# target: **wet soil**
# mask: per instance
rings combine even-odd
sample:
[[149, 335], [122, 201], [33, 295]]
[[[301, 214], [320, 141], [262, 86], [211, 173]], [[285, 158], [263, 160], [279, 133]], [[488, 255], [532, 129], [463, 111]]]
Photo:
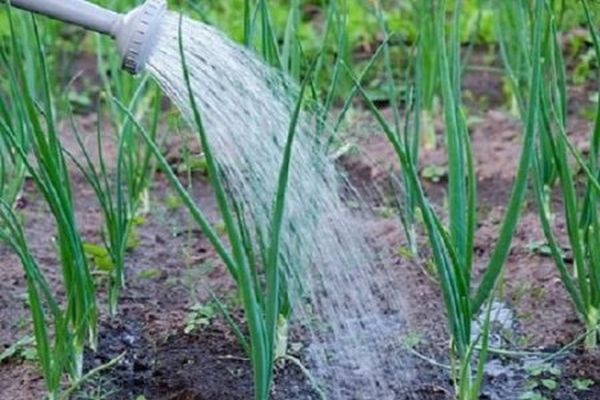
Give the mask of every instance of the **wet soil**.
[[[253, 398], [252, 376], [249, 361], [231, 333], [229, 327], [223, 325], [219, 320], [204, 329], [188, 334], [175, 333], [163, 336], [149, 336], [143, 331], [147, 325], [144, 321], [135, 321], [136, 315], [129, 316], [126, 314], [118, 321], [103, 324], [100, 345], [102, 352], [90, 355], [87, 361], [90, 369], [104, 364], [121, 354], [126, 355], [117, 367], [102, 376], [102, 381], [94, 384], [111, 393], [110, 399], [122, 400], [133, 399], [143, 395], [148, 399], [211, 400], [226, 399], [239, 400]], [[279, 366], [273, 390], [273, 399], [310, 399], [317, 398], [302, 370], [293, 364]], [[88, 385], [88, 391], [94, 386]]]
[[[119, 315], [112, 320], [103, 312], [98, 351], [86, 354], [86, 368], [95, 368], [123, 354], [121, 362], [88, 382], [75, 399], [147, 399], [246, 400], [252, 398], [252, 382], [249, 362], [225, 323], [217, 317], [190, 333], [185, 333], [186, 320], [193, 306], [209, 302], [209, 288], [231, 304], [236, 305], [233, 284], [205, 238], [189, 219], [181, 206], [171, 204], [172, 193], [161, 173], [157, 175], [150, 192], [150, 207], [143, 224], [137, 228], [138, 245], [129, 252], [127, 264], [127, 287], [122, 296]], [[503, 344], [512, 350], [554, 352], [581, 335], [582, 327], [562, 286], [552, 260], [535, 250], [543, 240], [533, 202], [529, 201], [515, 237], [504, 275], [501, 298], [514, 315], [511, 332], [504, 332]], [[368, 225], [377, 244], [386, 255], [387, 268], [393, 268], [406, 293], [408, 323], [419, 342], [407, 362], [418, 377], [411, 387], [398, 392], [397, 399], [451, 399], [452, 385], [445, 370], [420, 357], [427, 357], [445, 364], [448, 338], [439, 290], [427, 258], [427, 248], [421, 239], [421, 258], [411, 259], [400, 249], [406, 246], [397, 216], [378, 211]], [[520, 123], [507, 112], [503, 100], [499, 75], [475, 70], [468, 73], [465, 80], [468, 91], [472, 94], [468, 101], [472, 115], [470, 126], [478, 173], [480, 217], [476, 238], [476, 274], [483, 270], [496, 240], [520, 151]], [[361, 112], [349, 130], [359, 152], [343, 157], [341, 163], [356, 184], [378, 195], [370, 198], [374, 209], [380, 211], [389, 205], [388, 173], [397, 169], [397, 163], [392, 150], [371, 119]], [[16, 258], [0, 244], [0, 352], [30, 333], [23, 272]], [[54, 223], [38, 192], [29, 181], [19, 202], [31, 248], [53, 287], [60, 292], [60, 278], [54, 248]], [[560, 368], [557, 389], [539, 389], [547, 399], [600, 399], [600, 354], [582, 354], [577, 348], [554, 362]], [[27, 348], [0, 364], [0, 400], [37, 400], [43, 398], [44, 386], [34, 362], [28, 361]], [[518, 394], [506, 395], [502, 388], [515, 382], [535, 382], [539, 379], [524, 372], [522, 359], [493, 355], [492, 360], [502, 367], [488, 373], [483, 399], [517, 399]], [[93, 193], [77, 171], [72, 171], [79, 226], [86, 241], [100, 244], [102, 220]], [[291, 362], [278, 368], [272, 398], [280, 400], [318, 399], [317, 394], [302, 370]], [[569, 106], [572, 122], [568, 132], [579, 147], [585, 150], [590, 124], [581, 113], [589, 99], [590, 88], [572, 88], [574, 102]], [[205, 179], [199, 174], [194, 177], [193, 196], [215, 222], [218, 218], [211, 191]], [[438, 182], [428, 181], [425, 189], [441, 211], [446, 193], [444, 174]], [[444, 167], [446, 159], [439, 145], [422, 153], [421, 168], [432, 165]], [[171, 161], [179, 161], [177, 143], [167, 143]], [[576, 380], [592, 380], [587, 390], [576, 390]], [[82, 124], [94, 125], [94, 115], [82, 117]], [[299, 332], [294, 340], [302, 343], [303, 337]]]

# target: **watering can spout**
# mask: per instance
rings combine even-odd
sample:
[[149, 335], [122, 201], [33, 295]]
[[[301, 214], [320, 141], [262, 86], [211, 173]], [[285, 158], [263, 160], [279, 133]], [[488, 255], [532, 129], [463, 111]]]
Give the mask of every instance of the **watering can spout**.
[[25, 10], [37, 13], [113, 37], [116, 41], [123, 61], [122, 65], [124, 69], [132, 74], [136, 74], [143, 70], [156, 44], [162, 19], [166, 11], [166, 0], [147, 0], [144, 4], [125, 14], [121, 14], [103, 8], [84, 0], [9, 0], [12, 6]]

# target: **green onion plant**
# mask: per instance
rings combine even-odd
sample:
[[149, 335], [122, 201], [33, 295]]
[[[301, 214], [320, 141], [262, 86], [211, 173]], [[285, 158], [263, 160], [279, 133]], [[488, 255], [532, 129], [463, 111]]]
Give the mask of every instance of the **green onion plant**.
[[[6, 13], [10, 31], [19, 32], [19, 36], [12, 34], [6, 44], [0, 48], [0, 75], [6, 78], [1, 80], [0, 85], [2, 92], [0, 96], [0, 121], [14, 133], [20, 147], [28, 151], [30, 142], [27, 123], [27, 111], [21, 99], [20, 88], [17, 75], [18, 71], [13, 66], [21, 63], [23, 67], [20, 71], [31, 89], [36, 95], [40, 93], [40, 84], [43, 80], [40, 71], [40, 65], [32, 22], [29, 15], [19, 11], [11, 10]], [[18, 197], [26, 177], [26, 168], [14, 147], [5, 135], [0, 135], [0, 197], [12, 204]]]
[[[417, 61], [414, 67], [410, 62], [406, 67], [408, 75], [414, 72], [416, 77], [414, 85], [405, 90], [401, 90], [396, 83], [394, 71], [402, 67], [392, 65], [392, 61], [390, 49], [390, 42], [391, 38], [385, 18], [382, 3], [378, 0], [375, 11], [383, 36], [382, 51], [387, 89], [387, 94], [392, 112], [393, 122], [392, 126], [396, 137], [401, 137], [405, 152], [414, 169], [418, 169], [419, 150], [420, 146], [422, 113], [411, 113], [415, 109], [423, 110], [422, 98], [424, 94], [422, 84], [428, 79], [420, 79], [425, 67], [421, 52], [423, 50], [421, 45], [417, 45]], [[418, 256], [416, 230], [417, 188], [413, 187], [411, 179], [407, 176], [408, 171], [402, 168], [402, 182], [404, 187], [402, 191], [402, 197], [400, 201], [400, 218], [410, 250], [413, 256]], [[406, 105], [407, 115], [403, 123], [401, 112], [401, 102]], [[409, 114], [413, 114], [414, 118], [410, 119]]]
[[[558, 189], [563, 201], [563, 212], [566, 224], [567, 237], [573, 260], [573, 266], [568, 266], [561, 243], [554, 230], [552, 203], [547, 201], [547, 191], [544, 185], [544, 169], [540, 159], [536, 156], [534, 176], [536, 198], [543, 230], [562, 281], [586, 329], [585, 347], [589, 350], [595, 350], [598, 344], [600, 317], [600, 218], [598, 211], [600, 168], [598, 164], [598, 158], [600, 154], [600, 104], [596, 111], [596, 121], [590, 136], [590, 151], [585, 159], [571, 143], [566, 133], [566, 101], [564, 86], [552, 85], [554, 89], [545, 94], [542, 107], [543, 123], [551, 127], [550, 146], [550, 155], [555, 163], [558, 176]], [[588, 1], [581, 0], [588, 24], [594, 47], [596, 58], [600, 60], [600, 43]], [[565, 68], [558, 40], [553, 40], [550, 62], [557, 67], [557, 75], [564, 76]], [[571, 158], [575, 159], [578, 165], [584, 173], [582, 184], [578, 183], [576, 170], [572, 165]], [[550, 30], [556, 35], [557, 25], [554, 17], [550, 22]]]
[[[31, 313], [37, 354], [47, 389], [48, 396], [50, 400], [58, 399], [63, 375], [70, 366], [79, 362], [73, 358], [77, 356], [78, 350], [74, 348], [73, 333], [69, 328], [69, 320], [68, 311], [61, 308], [59, 301], [52, 292], [48, 283], [33, 256], [27, 244], [27, 240], [22, 228], [20, 219], [13, 209], [11, 204], [0, 198], [0, 240], [9, 246], [12, 251], [18, 256], [24, 270], [27, 283], [27, 294], [28, 302]], [[53, 330], [48, 329], [51, 323]]]
[[[116, 313], [119, 294], [125, 284], [125, 257], [130, 245], [137, 216], [143, 199], [142, 195], [150, 183], [154, 167], [150, 150], [144, 143], [140, 143], [132, 137], [135, 133], [132, 123], [128, 119], [119, 124], [121, 130], [118, 139], [116, 167], [114, 172], [108, 170], [105, 160], [102, 136], [106, 134], [100, 121], [98, 122], [96, 140], [98, 165], [94, 162], [82, 139], [76, 123], [72, 120], [72, 127], [84, 161], [79, 161], [73, 154], [66, 152], [82, 173], [93, 189], [100, 206], [104, 220], [103, 247], [89, 243], [85, 243], [85, 250], [95, 261], [97, 268], [108, 276], [109, 309], [112, 316]], [[161, 95], [157, 89], [154, 104], [151, 111], [150, 134], [155, 141], [158, 127]], [[141, 82], [128, 107], [134, 113], [139, 107], [139, 101], [145, 92], [148, 81], [146, 76]], [[136, 144], [134, 149], [132, 144]]]
[[[532, 28], [536, 21], [536, 16], [530, 6], [530, 2], [526, 0], [518, 0], [513, 2], [495, 2], [498, 16], [497, 23], [497, 35], [500, 52], [505, 68], [509, 91], [511, 95], [511, 107], [520, 117], [524, 124], [527, 120], [529, 111], [527, 97], [529, 93], [531, 84], [531, 71], [533, 63], [538, 61], [533, 58]], [[560, 67], [552, 64], [550, 60], [557, 59], [552, 55], [557, 40], [556, 29], [552, 7], [548, 3], [548, 10], [543, 13], [544, 25], [543, 29], [544, 35], [541, 55], [545, 61], [542, 68], [544, 76], [550, 80], [547, 87], [557, 90], [563, 98], [561, 109], [565, 108], [564, 97], [566, 90], [566, 83]], [[539, 138], [538, 155], [543, 170], [545, 186], [551, 187], [557, 179], [556, 165], [552, 156], [550, 122], [542, 116]]]
[[435, 33], [435, 22], [432, 17], [436, 4], [435, 0], [413, 0], [413, 6], [418, 34], [417, 39], [416, 62], [417, 64], [415, 80], [419, 91], [419, 97], [421, 113], [418, 117], [420, 121], [421, 139], [425, 148], [435, 148], [437, 141], [434, 123], [434, 118], [436, 117], [439, 100], [439, 89], [440, 81], [438, 73], [439, 53], [440, 50]]
[[[124, 176], [129, 196], [136, 213], [142, 213], [147, 211], [148, 194], [147, 190], [150, 179], [150, 152], [138, 135], [133, 133], [132, 125], [127, 119], [123, 119], [120, 110], [111, 100], [114, 96], [127, 104], [135, 107], [135, 113], [138, 118], [142, 118], [146, 113], [152, 120], [152, 127], [151, 131], [154, 135], [157, 130], [161, 108], [161, 98], [159, 89], [149, 84], [147, 76], [142, 81], [121, 71], [122, 60], [111, 39], [95, 33], [97, 67], [102, 84], [101, 98], [106, 101], [109, 119], [113, 127], [113, 132], [117, 133], [116, 139], [119, 144], [119, 164], [123, 164]], [[138, 2], [131, 0], [105, 0], [104, 5], [110, 9], [121, 10], [129, 10], [136, 6]]]

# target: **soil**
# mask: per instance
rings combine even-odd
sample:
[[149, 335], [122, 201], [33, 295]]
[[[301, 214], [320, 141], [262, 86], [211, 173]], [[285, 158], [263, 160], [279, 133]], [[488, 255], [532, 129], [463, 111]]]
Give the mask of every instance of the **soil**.
[[[144, 223], [137, 228], [138, 245], [129, 252], [127, 263], [127, 286], [122, 295], [118, 317], [111, 321], [104, 309], [98, 351], [86, 354], [86, 369], [95, 368], [124, 353], [117, 366], [97, 376], [82, 388], [76, 399], [144, 399], [246, 400], [252, 398], [252, 382], [249, 362], [226, 324], [217, 316], [206, 326], [185, 334], [186, 318], [193, 305], [210, 301], [209, 288], [222, 298], [235, 300], [233, 284], [205, 238], [180, 207], [167, 205], [172, 192], [159, 172], [150, 191], [150, 207]], [[503, 332], [503, 343], [513, 350], [555, 352], [582, 334], [582, 327], [560, 281], [552, 260], [534, 250], [543, 239], [534, 205], [529, 201], [518, 229], [506, 267], [501, 295], [504, 304], [514, 315], [510, 332]], [[477, 164], [480, 216], [476, 239], [476, 273], [481, 274], [496, 240], [520, 151], [520, 123], [505, 110], [499, 74], [469, 71], [465, 79], [471, 115], [470, 128]], [[415, 352], [445, 363], [448, 340], [442, 303], [432, 270], [427, 264], [427, 247], [421, 245], [423, 256], [411, 260], [397, 251], [389, 252], [389, 267], [394, 268], [406, 291], [409, 325], [422, 339]], [[340, 165], [345, 168], [354, 183], [379, 195], [369, 198], [376, 210], [389, 204], [388, 174], [397, 169], [397, 162], [391, 148], [371, 119], [360, 113], [350, 130], [351, 136], [357, 143], [358, 153], [342, 157]], [[0, 353], [30, 332], [23, 273], [17, 259], [0, 244]], [[52, 286], [60, 291], [60, 278], [54, 248], [54, 224], [40, 194], [28, 181], [18, 206], [25, 223], [30, 246]], [[548, 399], [600, 399], [600, 354], [583, 354], [575, 350], [552, 362], [560, 369], [556, 390], [540, 390]], [[43, 382], [34, 363], [27, 360], [27, 351], [0, 363], [0, 400], [38, 400], [44, 397]], [[451, 399], [452, 385], [445, 370], [415, 356], [408, 360], [418, 376], [413, 386], [398, 392], [398, 399]], [[101, 216], [92, 191], [79, 172], [72, 170], [72, 186], [76, 195], [78, 225], [86, 242], [101, 242]], [[517, 399], [517, 395], [506, 395], [504, 389], [516, 381], [521, 384], [541, 379], [525, 374], [522, 359], [492, 355], [492, 361], [500, 365], [497, 373], [488, 371], [483, 399]], [[291, 362], [278, 367], [272, 398], [280, 400], [319, 399], [303, 370]], [[582, 116], [592, 89], [591, 83], [588, 88], [572, 88], [574, 102], [569, 107], [572, 123], [568, 132], [578, 146], [584, 150], [591, 123]], [[376, 242], [383, 249], [397, 249], [405, 245], [398, 219], [376, 212], [370, 222]], [[214, 220], [218, 219], [210, 188], [202, 175], [195, 175], [193, 196]], [[444, 166], [446, 162], [439, 136], [437, 147], [423, 152], [420, 166]], [[447, 182], [442, 174], [439, 182], [428, 181], [426, 187], [429, 196], [442, 210]], [[576, 390], [573, 383], [577, 379], [590, 379], [594, 384], [587, 390]], [[178, 161], [178, 145], [168, 142], [171, 161]], [[94, 126], [95, 115], [81, 116], [82, 125]], [[295, 341], [303, 341], [302, 333], [296, 333]]]

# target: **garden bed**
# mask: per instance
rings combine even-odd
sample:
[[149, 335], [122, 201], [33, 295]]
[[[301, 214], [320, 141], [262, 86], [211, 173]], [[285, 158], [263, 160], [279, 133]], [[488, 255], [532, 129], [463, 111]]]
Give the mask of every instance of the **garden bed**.
[[[123, 292], [118, 317], [112, 321], [103, 313], [98, 351], [87, 353], [86, 367], [93, 368], [123, 354], [123, 359], [117, 366], [93, 377], [74, 398], [87, 399], [161, 399], [244, 400], [252, 398], [252, 379], [249, 362], [225, 323], [219, 317], [193, 307], [210, 304], [209, 288], [230, 304], [236, 304], [231, 280], [206, 239], [188, 218], [162, 175], [158, 174], [150, 192], [149, 212], [136, 230], [136, 239], [127, 259], [127, 287]], [[377, 244], [386, 255], [386, 268], [394, 268], [408, 305], [406, 318], [411, 331], [418, 340], [409, 356], [417, 376], [412, 386], [397, 391], [397, 399], [450, 399], [452, 391], [449, 375], [441, 368], [419, 358], [418, 353], [446, 364], [447, 334], [442, 302], [427, 259], [427, 248], [422, 248], [422, 260], [411, 260], [404, 257], [402, 234], [398, 218], [385, 210], [389, 205], [386, 192], [387, 172], [398, 164], [385, 137], [377, 132], [371, 119], [359, 113], [351, 132], [359, 153], [343, 157], [341, 163], [358, 187], [376, 188], [383, 195], [370, 199], [376, 212], [368, 223]], [[501, 288], [504, 305], [513, 315], [510, 332], [502, 332], [502, 344], [510, 343], [510, 350], [554, 353], [582, 334], [582, 327], [560, 281], [552, 259], [544, 254], [543, 237], [534, 205], [529, 201], [521, 220], [505, 270], [505, 283]], [[471, 130], [479, 184], [480, 223], [476, 237], [477, 264], [481, 272], [497, 236], [521, 146], [519, 119], [510, 116], [498, 100], [500, 87], [493, 74], [484, 74], [485, 79], [466, 78], [467, 86], [475, 95], [471, 100]], [[525, 366], [524, 356], [492, 355], [492, 364], [503, 368], [490, 368], [483, 396], [494, 399], [510, 398], [505, 389], [516, 381], [521, 387], [532, 381], [548, 399], [600, 399], [600, 354], [581, 354], [576, 350], [554, 360], [550, 365], [557, 370], [530, 371]], [[0, 246], [0, 352], [30, 333], [26, 303], [26, 285], [20, 262], [4, 247]], [[28, 182], [17, 206], [26, 226], [30, 246], [53, 286], [59, 282], [53, 239], [54, 226], [42, 198]], [[0, 399], [35, 400], [43, 398], [45, 386], [31, 358], [30, 344], [0, 364]], [[80, 229], [86, 242], [101, 242], [101, 217], [92, 191], [79, 173], [73, 170], [73, 183]], [[303, 369], [288, 361], [277, 369], [273, 399], [318, 399], [317, 394]], [[423, 152], [422, 167], [439, 167], [426, 186], [431, 198], [439, 206], [443, 206], [445, 186], [443, 150], [435, 149]], [[580, 148], [585, 148], [590, 124], [581, 114], [592, 90], [573, 88], [571, 136]], [[216, 208], [209, 185], [201, 174], [196, 174], [193, 181], [195, 199], [215, 219]], [[297, 332], [292, 341], [298, 345], [297, 355], [301, 360], [306, 338]], [[477, 103], [491, 101], [492, 110], [479, 115]], [[95, 116], [84, 117], [91, 126]]]

